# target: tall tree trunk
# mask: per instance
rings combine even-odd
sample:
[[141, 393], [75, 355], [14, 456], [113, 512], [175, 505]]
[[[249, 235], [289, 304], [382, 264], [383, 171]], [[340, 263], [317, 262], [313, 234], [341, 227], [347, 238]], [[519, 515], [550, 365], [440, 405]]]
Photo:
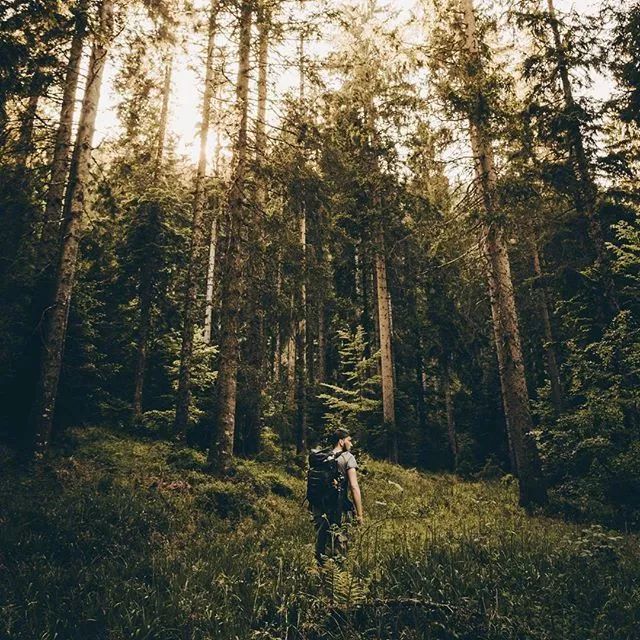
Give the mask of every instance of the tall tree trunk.
[[300, 314], [296, 329], [295, 390], [295, 422], [296, 444], [297, 453], [305, 452], [307, 445], [306, 400], [306, 375], [307, 365], [306, 358], [307, 322], [306, 318], [307, 312], [306, 265], [306, 209], [302, 203], [299, 222], [301, 251], [302, 256], [301, 263], [301, 275], [300, 288], [298, 294], [298, 310]]
[[290, 411], [295, 412], [296, 406], [296, 368], [297, 356], [296, 352], [297, 342], [297, 324], [294, 317], [295, 309], [295, 301], [291, 298], [290, 305], [289, 334], [288, 335], [286, 350], [286, 372], [287, 394], [287, 404]]
[[234, 148], [233, 172], [228, 204], [229, 220], [228, 244], [225, 254], [225, 270], [222, 281], [221, 334], [217, 391], [217, 411], [214, 438], [209, 453], [210, 462], [222, 473], [230, 466], [233, 454], [239, 345], [238, 341], [239, 317], [242, 295], [242, 282], [243, 248], [240, 236], [244, 228], [244, 190], [247, 167], [247, 142], [248, 96], [251, 38], [252, 4], [249, 0], [242, 0], [240, 20], [239, 59], [236, 93], [236, 109], [238, 117], [238, 125]]
[[451, 388], [451, 358], [450, 354], [445, 353], [442, 364], [443, 387], [447, 424], [447, 430], [449, 446], [452, 457], [454, 471], [457, 467], [458, 459], [458, 447], [453, 399]]
[[136, 358], [136, 365], [134, 377], [134, 394], [132, 411], [134, 420], [138, 420], [142, 413], [142, 406], [144, 383], [148, 350], [149, 336], [151, 331], [153, 287], [152, 276], [147, 270], [143, 269], [140, 274], [140, 289], [139, 293], [140, 313], [140, 322]]
[[[281, 343], [281, 337], [282, 329], [280, 317], [279, 315], [278, 317], [275, 330], [274, 343], [274, 362], [273, 375], [277, 385], [279, 385], [281, 381], [282, 350]], [[280, 299], [282, 287], [282, 268], [280, 262], [280, 257], [278, 249], [276, 249], [276, 261], [277, 265], [276, 284], [276, 300], [279, 301]]]
[[[299, 207], [299, 234], [301, 250], [301, 275], [299, 289], [296, 294], [294, 316], [297, 311], [300, 315], [295, 330], [294, 390], [295, 407], [294, 426], [297, 454], [305, 451], [307, 446], [306, 397], [307, 349], [307, 291], [306, 284], [307, 276], [306, 253], [307, 248], [306, 227], [306, 208], [304, 200], [304, 194], [301, 188]], [[302, 27], [299, 36], [298, 48], [299, 96], [300, 103], [304, 105], [305, 93], [305, 68], [304, 64], [305, 46], [305, 36], [304, 27]]]
[[[503, 356], [498, 358], [508, 427], [517, 465], [520, 490], [520, 503], [526, 507], [546, 503], [547, 495], [536, 444], [531, 434], [532, 424], [511, 272], [510, 264], [502, 229], [495, 222], [497, 209], [496, 200], [497, 177], [495, 172], [492, 146], [480, 108], [480, 95], [469, 114], [471, 146], [475, 159], [476, 174], [481, 193], [485, 216], [482, 221], [482, 249], [486, 265], [497, 349]], [[461, 0], [466, 24], [466, 45], [469, 58], [470, 82], [474, 82], [474, 76], [482, 72], [472, 0]]]
[[158, 129], [155, 162], [155, 173], [157, 175], [161, 168], [163, 162], [170, 102], [173, 68], [173, 54], [171, 53], [166, 61], [165, 66], [162, 95], [162, 102], [161, 111]]
[[193, 216], [189, 260], [186, 281], [183, 314], [182, 344], [180, 358], [180, 366], [174, 427], [177, 434], [185, 433], [189, 419], [191, 360], [192, 360], [194, 332], [196, 321], [195, 313], [196, 309], [198, 284], [202, 261], [204, 229], [203, 221], [205, 200], [204, 183], [207, 162], [206, 153], [211, 114], [211, 105], [214, 89], [214, 68], [215, 40], [217, 29], [217, 19], [219, 7], [219, 0], [212, 0], [210, 7], [206, 63], [205, 84], [202, 107], [202, 120], [200, 132], [200, 147], [193, 204]]
[[380, 345], [380, 365], [382, 384], [383, 418], [389, 437], [389, 459], [393, 462], [398, 462], [398, 439], [395, 412], [394, 379], [392, 349], [392, 336], [390, 307], [391, 303], [388, 289], [385, 252], [383, 234], [380, 233], [376, 249], [375, 262], [377, 289], [377, 302]]
[[561, 82], [565, 106], [569, 122], [568, 131], [571, 142], [571, 148], [575, 157], [575, 169], [578, 185], [574, 195], [577, 212], [585, 217], [588, 223], [589, 234], [596, 253], [596, 265], [602, 274], [606, 300], [611, 313], [619, 312], [620, 308], [612, 275], [610, 261], [606, 249], [602, 227], [597, 210], [597, 190], [584, 144], [584, 140], [579, 119], [579, 108], [574, 99], [566, 53], [555, 11], [553, 0], [546, 0], [549, 14], [549, 23], [553, 35], [558, 71]]
[[[264, 227], [261, 217], [257, 217], [252, 226], [254, 233], [252, 240], [253, 248], [250, 275], [256, 284], [248, 296], [248, 333], [245, 345], [246, 353], [246, 376], [244, 393], [245, 417], [245, 431], [243, 441], [245, 455], [255, 455], [260, 451], [261, 417], [264, 383], [265, 336], [264, 327], [264, 310], [263, 301], [260, 297], [263, 289], [262, 284], [265, 279], [264, 252]], [[255, 135], [255, 164], [257, 171], [256, 179], [258, 186], [256, 192], [257, 208], [259, 212], [263, 211], [266, 199], [262, 169], [264, 165], [266, 146], [266, 119], [269, 41], [271, 21], [270, 11], [264, 2], [258, 8], [257, 18], [258, 36], [258, 60], [257, 111]]]
[[[134, 390], [132, 412], [134, 421], [139, 419], [142, 413], [143, 405], [143, 395], [147, 362], [149, 340], [151, 331], [153, 308], [154, 275], [149, 269], [142, 269], [140, 273], [139, 303], [140, 309], [140, 321], [136, 350], [136, 361], [134, 377]], [[156, 142], [156, 152], [154, 160], [154, 174], [157, 179], [161, 171], [164, 153], [171, 89], [172, 67], [172, 58], [170, 57], [165, 66], [165, 70], [162, 94], [162, 103]]]
[[327, 382], [327, 376], [326, 353], [327, 348], [326, 343], [326, 321], [324, 301], [323, 299], [318, 301], [318, 354], [317, 381], [319, 384], [323, 384]]
[[33, 134], [40, 96], [42, 79], [40, 70], [36, 69], [30, 82], [29, 95], [26, 108], [21, 118], [21, 123], [19, 135], [17, 143], [17, 152], [16, 156], [19, 167], [23, 173], [23, 176], [26, 175], [27, 165], [34, 150]]
[[212, 222], [209, 241], [209, 252], [206, 284], [205, 305], [204, 340], [207, 345], [211, 343], [213, 321], [214, 299], [214, 290], [218, 233], [217, 230], [217, 215], [214, 215]]
[[[491, 307], [494, 342], [498, 364], [499, 379], [500, 383], [502, 404], [504, 414], [506, 431], [507, 444], [511, 473], [517, 477], [519, 473], [518, 465], [511, 435], [512, 431], [509, 421], [510, 421], [509, 409], [507, 405], [507, 383], [505, 378], [501, 372], [505, 370], [506, 365], [505, 346], [501, 340], [499, 331], [500, 323], [497, 305], [492, 303]], [[484, 244], [482, 236], [483, 230], [481, 230], [480, 245]], [[488, 275], [488, 278], [492, 276]]]
[[46, 266], [53, 260], [58, 243], [58, 232], [63, 209], [65, 186], [70, 163], [72, 130], [75, 107], [75, 98], [78, 84], [84, 39], [86, 35], [87, 19], [87, 0], [80, 0], [75, 11], [75, 28], [71, 43], [67, 65], [58, 127], [55, 140], [50, 180], [43, 217], [40, 239], [40, 263]]
[[[204, 335], [204, 340], [206, 344], [210, 344], [212, 340], [214, 309], [215, 279], [218, 249], [219, 226], [218, 221], [220, 210], [220, 203], [218, 198], [216, 197], [214, 205], [214, 209], [209, 238], [209, 251], [206, 283], [205, 304]], [[216, 94], [217, 105], [216, 110], [216, 138], [213, 155], [214, 157], [214, 172], [221, 186], [223, 182], [221, 166], [221, 129], [220, 86]]]
[[416, 406], [418, 417], [418, 421], [421, 433], [425, 433], [427, 426], [427, 417], [425, 397], [423, 382], [425, 372], [420, 338], [416, 339], [415, 368], [415, 374]]
[[[327, 378], [326, 311], [326, 302], [328, 295], [328, 285], [323, 277], [320, 282], [320, 286], [316, 286], [316, 294], [315, 298], [317, 317], [317, 326], [318, 354], [316, 376], [316, 382], [322, 384], [327, 382]], [[319, 209], [317, 223], [317, 238], [314, 246], [316, 271], [323, 274], [325, 273], [325, 262], [327, 253], [324, 248], [324, 226], [322, 210]]]
[[544, 282], [540, 256], [537, 245], [534, 241], [532, 249], [534, 274], [536, 281], [538, 304], [543, 324], [544, 337], [543, 348], [545, 360], [550, 381], [552, 402], [557, 413], [561, 413], [563, 406], [563, 391], [556, 354], [555, 346], [547, 296], [547, 291]]
[[100, 9], [100, 26], [93, 45], [74, 154], [76, 159], [76, 174], [69, 200], [70, 205], [56, 276], [55, 294], [46, 321], [41, 367], [34, 404], [32, 410], [32, 420], [35, 431], [35, 449], [37, 454], [43, 455], [49, 446], [67, 325], [68, 314], [75, 277], [84, 210], [92, 147], [92, 143], [104, 69], [111, 40], [113, 25], [113, 0], [103, 0]]

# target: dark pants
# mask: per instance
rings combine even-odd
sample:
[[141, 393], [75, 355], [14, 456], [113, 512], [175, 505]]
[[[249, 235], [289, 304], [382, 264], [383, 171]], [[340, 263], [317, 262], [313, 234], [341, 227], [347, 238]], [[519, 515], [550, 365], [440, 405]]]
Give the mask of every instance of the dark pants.
[[347, 550], [347, 534], [344, 525], [349, 519], [349, 512], [336, 511], [327, 513], [317, 508], [313, 508], [313, 514], [314, 524], [316, 532], [315, 556], [318, 563], [322, 565], [328, 558], [334, 558], [345, 557]]

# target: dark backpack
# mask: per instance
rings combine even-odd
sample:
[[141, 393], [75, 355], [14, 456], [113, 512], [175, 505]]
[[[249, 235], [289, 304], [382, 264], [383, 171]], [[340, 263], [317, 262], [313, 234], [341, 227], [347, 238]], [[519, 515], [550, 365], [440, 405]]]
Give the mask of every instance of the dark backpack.
[[307, 475], [307, 488], [306, 497], [310, 508], [317, 508], [327, 513], [337, 511], [341, 506], [344, 493], [344, 479], [338, 468], [337, 460], [341, 453], [334, 454], [331, 449], [317, 449], [311, 451], [309, 455], [309, 469]]

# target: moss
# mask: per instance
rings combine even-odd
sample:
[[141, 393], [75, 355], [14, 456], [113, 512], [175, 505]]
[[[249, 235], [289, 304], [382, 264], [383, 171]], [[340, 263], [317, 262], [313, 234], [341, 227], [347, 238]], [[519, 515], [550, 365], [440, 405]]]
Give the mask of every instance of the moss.
[[207, 462], [206, 456], [202, 452], [189, 448], [181, 448], [170, 453], [167, 457], [167, 462], [177, 469], [182, 470], [194, 470], [201, 471], [205, 469]]

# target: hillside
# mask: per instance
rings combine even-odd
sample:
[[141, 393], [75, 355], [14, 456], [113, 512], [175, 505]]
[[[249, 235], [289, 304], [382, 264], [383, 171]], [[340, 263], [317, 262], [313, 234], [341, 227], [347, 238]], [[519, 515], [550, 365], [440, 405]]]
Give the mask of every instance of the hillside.
[[74, 431], [48, 464], [28, 475], [18, 472], [5, 454], [0, 470], [0, 637], [10, 639], [214, 639], [347, 638], [628, 639], [640, 637], [639, 544], [635, 537], [525, 514], [517, 505], [517, 490], [512, 480], [464, 482], [450, 475], [429, 475], [363, 457], [361, 479], [368, 520], [355, 535], [347, 564], [321, 579], [313, 563], [313, 530], [302, 501], [304, 476], [299, 467], [278, 461], [279, 451], [263, 462], [241, 462], [230, 482], [217, 481], [202, 471], [204, 457], [197, 451], [93, 428]]

